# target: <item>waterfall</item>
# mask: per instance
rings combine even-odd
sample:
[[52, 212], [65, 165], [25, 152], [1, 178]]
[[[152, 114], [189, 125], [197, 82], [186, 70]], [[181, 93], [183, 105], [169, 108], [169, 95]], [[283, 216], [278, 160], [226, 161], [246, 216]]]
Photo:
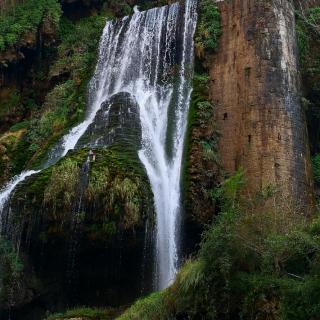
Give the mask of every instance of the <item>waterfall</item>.
[[[43, 167], [51, 165], [66, 154], [70, 150], [76, 148], [79, 140], [93, 122], [102, 104], [109, 100], [115, 95], [121, 93], [129, 94], [139, 107], [142, 132], [142, 138], [139, 154], [140, 159], [146, 169], [154, 195], [154, 199], [157, 218], [156, 243], [156, 267], [154, 279], [157, 290], [167, 287], [174, 278], [177, 269], [178, 259], [178, 224], [180, 209], [180, 183], [183, 149], [189, 103], [192, 88], [191, 84], [193, 65], [193, 39], [196, 23], [196, 0], [185, 0], [181, 6], [177, 3], [143, 12], [136, 10], [132, 16], [106, 23], [100, 42], [98, 61], [94, 75], [89, 85], [89, 105], [85, 120], [69, 132], [51, 152], [48, 161]], [[0, 213], [15, 187], [20, 182], [38, 171], [28, 171], [15, 178], [0, 194]]]

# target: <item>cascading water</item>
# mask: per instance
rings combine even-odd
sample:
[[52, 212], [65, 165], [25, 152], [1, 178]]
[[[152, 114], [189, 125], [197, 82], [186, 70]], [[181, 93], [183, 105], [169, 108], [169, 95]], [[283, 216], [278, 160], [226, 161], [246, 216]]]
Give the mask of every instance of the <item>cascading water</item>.
[[[89, 87], [89, 108], [85, 120], [69, 132], [51, 153], [45, 167], [49, 166], [65, 155], [70, 150], [76, 148], [79, 140], [84, 134], [92, 123], [102, 104], [109, 100], [115, 95], [121, 93], [129, 94], [139, 107], [142, 132], [141, 148], [139, 152], [139, 156], [146, 169], [153, 190], [157, 219], [156, 244], [156, 269], [154, 278], [157, 289], [161, 289], [169, 285], [174, 278], [176, 272], [178, 260], [178, 220], [180, 209], [180, 180], [184, 140], [190, 96], [192, 91], [191, 82], [193, 66], [193, 39], [196, 23], [196, 0], [186, 0], [183, 5], [175, 4], [142, 12], [135, 11], [134, 15], [112, 22], [107, 22], [100, 43], [98, 63]], [[17, 184], [38, 171], [28, 171], [15, 178], [3, 191], [0, 195], [0, 214], [11, 193]]]

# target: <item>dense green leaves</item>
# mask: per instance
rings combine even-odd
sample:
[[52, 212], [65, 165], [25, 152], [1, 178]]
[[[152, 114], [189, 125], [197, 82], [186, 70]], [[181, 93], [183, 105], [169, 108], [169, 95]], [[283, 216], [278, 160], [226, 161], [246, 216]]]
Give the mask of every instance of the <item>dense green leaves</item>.
[[15, 5], [11, 10], [0, 17], [0, 51], [5, 49], [6, 47], [15, 45], [20, 40], [21, 36], [27, 32], [33, 32], [37, 30], [44, 18], [48, 18], [56, 25], [58, 25], [61, 14], [60, 4], [58, 0], [26, 0], [21, 4]]
[[195, 38], [195, 42], [196, 52], [199, 57], [203, 57], [206, 52], [213, 52], [217, 48], [218, 44], [218, 40], [221, 33], [220, 17], [220, 13], [218, 8], [213, 1], [209, 0], [201, 0], [199, 3], [199, 15], [197, 29]]
[[[236, 175], [225, 180], [214, 195], [221, 204], [222, 211], [204, 234], [199, 254], [196, 260], [186, 262], [177, 276], [175, 283], [169, 288], [161, 293], [161, 298], [157, 299], [158, 309], [164, 312], [153, 319], [218, 319], [250, 319], [254, 320], [277, 319], [294, 320], [317, 319], [320, 309], [320, 220], [318, 216], [312, 221], [308, 221], [302, 216], [278, 210], [269, 205], [274, 193], [268, 191], [249, 201], [241, 195], [241, 189], [244, 184], [243, 174], [240, 170]], [[147, 298], [142, 305], [135, 304], [121, 319], [138, 319], [139, 311], [148, 309], [149, 302]], [[257, 201], [261, 204], [257, 208], [251, 204]]]

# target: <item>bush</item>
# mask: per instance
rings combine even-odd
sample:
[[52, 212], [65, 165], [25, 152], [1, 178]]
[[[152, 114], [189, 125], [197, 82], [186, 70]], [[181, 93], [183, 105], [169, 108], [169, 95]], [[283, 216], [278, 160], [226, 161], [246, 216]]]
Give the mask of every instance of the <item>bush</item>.
[[48, 18], [56, 25], [58, 25], [61, 14], [61, 8], [58, 0], [27, 0], [22, 3], [15, 6], [1, 17], [0, 22], [0, 51], [5, 49], [9, 46], [13, 46], [17, 44], [23, 34], [27, 32], [35, 32], [39, 27], [44, 18]]
[[201, 0], [199, 4], [199, 15], [196, 33], [195, 38], [195, 44], [196, 52], [197, 56], [202, 57], [207, 53], [213, 52], [217, 49], [218, 45], [218, 40], [220, 36], [221, 32], [220, 17], [220, 13], [218, 8], [213, 1], [209, 0]]
[[[197, 260], [187, 261], [178, 274], [173, 285], [159, 294], [157, 311], [159, 315], [157, 319], [252, 319], [258, 320], [273, 319], [303, 320], [308, 319], [318, 319], [320, 307], [320, 217], [315, 217], [312, 221], [308, 221], [301, 215], [275, 208], [270, 205], [271, 201], [276, 194], [268, 191], [256, 195], [256, 199], [250, 201], [241, 195], [241, 189], [244, 184], [242, 171], [226, 180], [215, 193], [222, 210], [213, 223], [204, 234]], [[135, 316], [128, 319], [138, 319], [139, 312], [135, 311]], [[128, 311], [139, 308], [138, 303]], [[143, 305], [144, 310], [149, 307]]]

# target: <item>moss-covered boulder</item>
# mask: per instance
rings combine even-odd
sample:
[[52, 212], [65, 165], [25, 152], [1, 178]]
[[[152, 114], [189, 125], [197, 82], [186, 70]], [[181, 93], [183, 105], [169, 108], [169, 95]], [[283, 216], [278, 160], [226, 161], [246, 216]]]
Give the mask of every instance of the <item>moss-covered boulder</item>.
[[[151, 242], [147, 237], [152, 237], [152, 233], [147, 233], [146, 225], [153, 227], [154, 221], [153, 196], [146, 173], [138, 158], [136, 151], [125, 145], [116, 144], [109, 148], [97, 149], [84, 148], [71, 152], [56, 164], [29, 178], [17, 188], [11, 200], [10, 208], [3, 216], [3, 227], [9, 240], [28, 256], [28, 269], [32, 269], [42, 285], [32, 288], [34, 297], [50, 310], [56, 310], [66, 305], [72, 305], [74, 301], [88, 305], [117, 305], [131, 301], [140, 293], [143, 286], [143, 279], [150, 274], [152, 264], [148, 262], [148, 253], [152, 253]], [[26, 271], [23, 278], [28, 279], [29, 275]]]

